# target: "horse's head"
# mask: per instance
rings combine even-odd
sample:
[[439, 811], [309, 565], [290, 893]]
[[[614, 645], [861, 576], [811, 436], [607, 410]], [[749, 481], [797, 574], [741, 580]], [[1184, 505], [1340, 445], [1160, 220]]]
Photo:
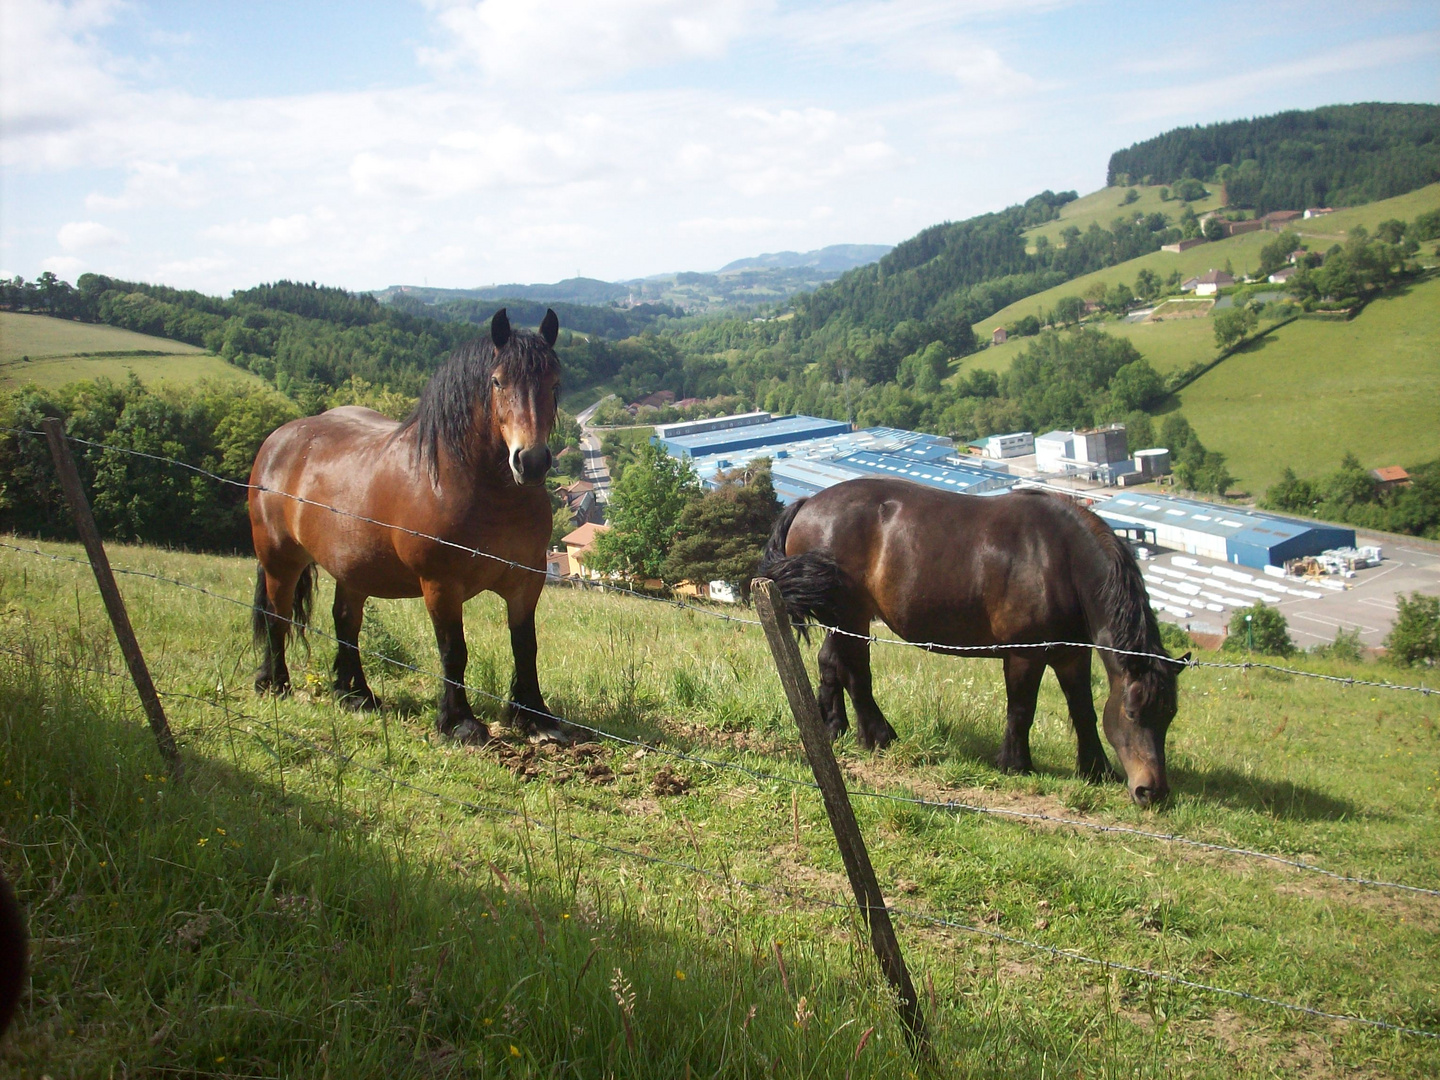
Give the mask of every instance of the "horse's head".
[[547, 443], [555, 422], [560, 390], [560, 365], [554, 349], [559, 327], [557, 315], [548, 309], [537, 334], [511, 329], [505, 308], [491, 318], [491, 337], [495, 352], [488, 389], [491, 433], [506, 449], [507, 463], [517, 485], [541, 485], [552, 463]]
[[1145, 660], [1136, 665], [1117, 664], [1111, 669], [1110, 692], [1102, 715], [1105, 735], [1115, 749], [1125, 770], [1130, 793], [1137, 805], [1148, 806], [1164, 800], [1169, 793], [1165, 756], [1165, 742], [1168, 728], [1177, 711], [1177, 684], [1179, 671], [1190, 658], [1187, 652], [1182, 658], [1161, 660]]

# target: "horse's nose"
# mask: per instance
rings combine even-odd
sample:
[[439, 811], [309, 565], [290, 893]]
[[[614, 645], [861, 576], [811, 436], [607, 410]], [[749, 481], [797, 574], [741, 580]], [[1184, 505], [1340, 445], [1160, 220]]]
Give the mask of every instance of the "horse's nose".
[[1154, 786], [1138, 785], [1132, 789], [1132, 797], [1137, 804], [1143, 807], [1150, 806], [1163, 801], [1169, 794], [1168, 787], [1162, 782]]
[[551, 465], [551, 453], [547, 445], [543, 444], [526, 449], [515, 448], [511, 453], [510, 464], [518, 482], [529, 485], [541, 484]]

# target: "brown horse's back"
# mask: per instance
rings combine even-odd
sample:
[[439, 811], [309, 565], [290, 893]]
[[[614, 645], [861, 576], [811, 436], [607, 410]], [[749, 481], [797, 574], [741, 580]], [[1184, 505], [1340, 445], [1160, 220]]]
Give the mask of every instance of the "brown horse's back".
[[833, 558], [870, 610], [853, 613], [857, 621], [877, 616], [905, 639], [968, 646], [1048, 640], [1085, 640], [1089, 632], [1085, 603], [1075, 585], [1074, 562], [1094, 562], [1106, 540], [1096, 535], [1073, 503], [1038, 491], [990, 497], [956, 495], [898, 479], [868, 478], [836, 485], [807, 500], [794, 517], [785, 540], [786, 555], [819, 550]]

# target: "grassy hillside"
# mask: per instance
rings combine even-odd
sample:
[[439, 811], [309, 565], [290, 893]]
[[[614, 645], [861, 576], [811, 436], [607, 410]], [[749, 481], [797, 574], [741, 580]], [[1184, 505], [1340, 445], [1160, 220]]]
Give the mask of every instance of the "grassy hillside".
[[[1106, 229], [1118, 217], [1133, 218], [1138, 214], [1163, 213], [1177, 221], [1184, 204], [1173, 199], [1162, 202], [1159, 195], [1162, 186], [1133, 185], [1139, 197], [1135, 203], [1121, 205], [1127, 189], [1123, 187], [1106, 187], [1061, 206], [1059, 218], [1027, 230], [1025, 234], [1029, 248], [1033, 251], [1036, 239], [1044, 235], [1054, 244], [1058, 244], [1061, 231], [1073, 225], [1083, 232], [1094, 224]], [[1189, 203], [1198, 215], [1220, 206], [1219, 185], [1214, 185], [1210, 196]]]
[[[1105, 333], [1130, 340], [1161, 374], [1184, 369], [1195, 363], [1213, 359], [1217, 352], [1212, 324], [1208, 317], [1198, 317], [1137, 323], [1111, 321], [1095, 324]], [[999, 372], [1005, 370], [1017, 355], [1025, 349], [1030, 339], [1013, 337], [1002, 345], [989, 347], [962, 358], [955, 365], [955, 370], [961, 373], [977, 368]]]
[[52, 388], [74, 381], [104, 377], [121, 382], [132, 372], [145, 383], [191, 384], [205, 378], [237, 379], [260, 384], [259, 379], [196, 346], [101, 324], [84, 323], [38, 315], [0, 311], [0, 388], [12, 388], [28, 383]]
[[1341, 210], [1323, 217], [1297, 221], [1293, 228], [1309, 241], [1312, 248], [1320, 249], [1322, 243], [1342, 242], [1356, 225], [1362, 225], [1372, 232], [1384, 220], [1397, 219], [1408, 222], [1421, 214], [1440, 208], [1440, 182], [1390, 199]]
[[[731, 877], [831, 900], [846, 897], [842, 868], [814, 790], [604, 742], [579, 752], [538, 750], [515, 738], [476, 750], [442, 744], [432, 734], [433, 679], [370, 667], [387, 710], [363, 716], [335, 708], [324, 691], [332, 649], [322, 638], [293, 656], [294, 697], [258, 700], [250, 693], [246, 610], [134, 577], [122, 581], [142, 643], [166, 698], [189, 768], [185, 784], [166, 784], [124, 680], [51, 669], [48, 662], [123, 671], [86, 568], [0, 550], [5, 654], [0, 655], [0, 855], [30, 910], [36, 960], [28, 1000], [0, 1056], [0, 1077], [188, 1074], [218, 1076], [914, 1076], [860, 922], [842, 912], [726, 882]], [[1047, 678], [1033, 735], [1038, 775], [1010, 778], [991, 768], [1005, 709], [999, 664], [876, 647], [876, 693], [902, 737], [882, 758], [837, 746], [852, 785], [1149, 828], [1300, 856], [1339, 870], [1439, 887], [1440, 740], [1419, 697], [1214, 669], [1186, 673], [1169, 745], [1175, 800], [1161, 813], [1134, 810], [1118, 786], [1091, 787], [1072, 777], [1074, 745], [1059, 693]], [[1311, 1006], [1436, 1028], [1440, 910], [1431, 897], [1361, 888], [1259, 862], [1145, 840], [855, 799], [883, 886], [896, 907]], [[1111, 1076], [1316, 1074], [1435, 1075], [1440, 1045], [1078, 965], [1017, 944], [902, 918], [898, 933], [922, 994], [942, 1075]], [[806, 773], [760, 630], [621, 598], [548, 590], [539, 613], [540, 672], [553, 709], [626, 736], [800, 780]], [[249, 597], [252, 562], [115, 546], [112, 561]], [[374, 604], [361, 645], [434, 669], [431, 629], [418, 601]], [[509, 680], [509, 644], [498, 602], [469, 605], [470, 682], [498, 694]]]
[[1207, 446], [1225, 452], [1241, 486], [1258, 495], [1289, 465], [1302, 476], [1314, 476], [1335, 468], [1348, 450], [1355, 453], [1366, 467], [1414, 463], [1440, 456], [1440, 316], [1440, 280], [1432, 279], [1369, 304], [1357, 318], [1347, 323], [1301, 319], [1238, 352], [1182, 392], [1178, 402]]

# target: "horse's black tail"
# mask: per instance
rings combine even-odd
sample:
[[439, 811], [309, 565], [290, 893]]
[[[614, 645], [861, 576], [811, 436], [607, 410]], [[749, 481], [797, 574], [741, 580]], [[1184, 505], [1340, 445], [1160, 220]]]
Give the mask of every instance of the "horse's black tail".
[[[302, 572], [296, 584], [289, 628], [294, 630], [300, 641], [305, 642], [305, 631], [308, 625], [312, 609], [317, 573], [316, 564], [310, 563]], [[266, 584], [266, 573], [262, 565], [257, 564], [256, 582], [252, 605], [252, 638], [256, 648], [267, 648], [269, 616], [276, 613], [270, 601]]]
[[792, 556], [786, 555], [786, 541], [791, 524], [807, 500], [800, 499], [786, 508], [776, 522], [759, 564], [757, 576], [772, 579], [780, 591], [787, 613], [808, 640], [805, 624], [812, 618], [831, 626], [839, 622], [846, 590], [845, 574], [833, 557], [822, 551], [805, 551]]

